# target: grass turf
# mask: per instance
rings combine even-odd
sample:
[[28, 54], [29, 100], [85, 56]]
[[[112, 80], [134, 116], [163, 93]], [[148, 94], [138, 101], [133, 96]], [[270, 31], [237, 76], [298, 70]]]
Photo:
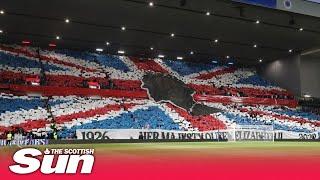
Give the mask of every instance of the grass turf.
[[[318, 168], [320, 165], [320, 143], [316, 142], [198, 142], [182, 143], [176, 142], [174, 143], [142, 143], [96, 144], [74, 144], [56, 145], [38, 146], [39, 149], [52, 148], [94, 148], [96, 159], [92, 177], [102, 177], [105, 179], [187, 179], [214, 179], [227, 180], [240, 178], [265, 180], [276, 179], [284, 179], [296, 180], [313, 178], [320, 176]], [[0, 156], [3, 152], [12, 153], [21, 147], [3, 147]], [[87, 179], [87, 176], [78, 175], [78, 179]], [[29, 175], [33, 178], [34, 174]]]
[[[259, 156], [262, 155], [266, 156], [279, 155], [301, 155], [305, 154], [310, 155], [320, 155], [320, 143], [316, 142], [175, 142], [171, 143], [121, 143], [99, 144], [64, 144], [41, 146], [36, 147], [40, 149], [49, 148], [93, 148], [97, 154], [115, 154], [119, 153], [121, 154], [125, 153], [129, 154], [133, 153], [134, 154], [141, 153], [145, 155], [160, 154], [164, 153], [168, 155], [173, 154], [187, 154], [191, 155], [196, 154], [200, 156], [203, 155], [221, 155], [225, 154], [232, 155], [255, 155]], [[16, 151], [20, 147], [15, 146], [11, 147], [5, 147], [2, 152], [11, 152]]]

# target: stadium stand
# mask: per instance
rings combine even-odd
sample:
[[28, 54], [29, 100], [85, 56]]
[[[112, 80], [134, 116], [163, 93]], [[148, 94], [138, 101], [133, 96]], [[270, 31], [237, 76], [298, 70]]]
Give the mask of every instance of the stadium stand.
[[[60, 138], [74, 138], [76, 129], [155, 129], [201, 131], [225, 129], [234, 122], [241, 125], [260, 125], [273, 124], [275, 129], [297, 132], [311, 132], [318, 131], [320, 126], [319, 116], [314, 114], [296, 110], [297, 102], [291, 93], [261, 78], [254, 70], [220, 65], [213, 63], [206, 64], [156, 59], [142, 59], [131, 57], [117, 56], [66, 50], [58, 50], [52, 51], [14, 45], [2, 45], [0, 48], [0, 89], [2, 93], [0, 97], [0, 133], [22, 129], [27, 132], [32, 132], [39, 136], [57, 130]], [[195, 92], [192, 96], [195, 102], [222, 110], [222, 112], [198, 116], [192, 115], [189, 109], [184, 109], [168, 100], [156, 102], [148, 93], [148, 89], [143, 88], [143, 76], [147, 73], [154, 73], [173, 76]], [[37, 86], [26, 82], [31, 81], [40, 82]], [[51, 128], [53, 123], [55, 128]]]
[[0, 96], [0, 131], [2, 132], [16, 129], [21, 128], [27, 131], [34, 131], [38, 132], [38, 130], [46, 127], [45, 124], [51, 120], [45, 106], [45, 98], [39, 97], [17, 96], [10, 94], [3, 94], [3, 92]]

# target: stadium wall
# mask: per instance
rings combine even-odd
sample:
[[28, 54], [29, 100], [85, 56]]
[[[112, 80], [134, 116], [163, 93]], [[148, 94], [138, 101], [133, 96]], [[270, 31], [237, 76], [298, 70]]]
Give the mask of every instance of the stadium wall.
[[319, 79], [320, 75], [320, 60], [319, 56], [309, 55], [297, 55], [297, 56], [281, 59], [265, 64], [260, 65], [257, 69], [259, 74], [270, 81], [275, 83], [280, 86], [290, 90], [292, 92], [297, 96], [302, 96], [306, 94], [310, 95], [314, 97], [320, 98], [320, 83]]
[[320, 74], [320, 70], [319, 72], [320, 66], [320, 57], [315, 56], [311, 55], [307, 55], [305, 56], [301, 56], [301, 60], [300, 64], [301, 64], [300, 70], [301, 86], [301, 93], [302, 95], [307, 94], [314, 96], [312, 97], [316, 97], [320, 98], [320, 79], [319, 81]]
[[266, 64], [262, 64], [257, 68], [260, 75], [266, 79], [276, 84], [289, 90], [295, 94], [293, 95], [299, 96], [301, 95], [300, 70], [300, 55], [297, 55], [297, 56], [276, 60]]
[[277, 9], [278, 9], [291, 12], [307, 15], [311, 16], [320, 17], [320, 1], [318, 0], [277, 0]]

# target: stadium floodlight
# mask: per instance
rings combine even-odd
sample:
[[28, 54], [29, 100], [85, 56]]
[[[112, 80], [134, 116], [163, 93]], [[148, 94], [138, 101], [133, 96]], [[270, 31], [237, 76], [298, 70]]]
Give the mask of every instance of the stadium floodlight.
[[4, 10], [0, 10], [0, 14], [4, 15], [3, 14], [5, 13]]
[[56, 40], [60, 40], [60, 36], [56, 36]]
[[255, 21], [256, 24], [260, 24], [260, 21], [258, 20]]
[[207, 13], [206, 11], [206, 15], [209, 16], [212, 14], [208, 11]]
[[31, 44], [31, 42], [27, 40], [23, 40], [22, 43], [22, 44], [26, 45]]
[[149, 2], [149, 6], [152, 7], [154, 6], [154, 3], [153, 2]]
[[259, 59], [260, 64], [262, 62], [264, 61], [261, 59]]
[[3, 30], [0, 30], [0, 33], [3, 33]]
[[65, 23], [69, 23], [70, 21], [67, 17], [65, 20]]
[[310, 98], [313, 97], [309, 94], [305, 94], [304, 97], [306, 98]]
[[215, 39], [214, 42], [217, 43], [220, 41], [217, 39]]
[[259, 46], [256, 44], [254, 44], [253, 47], [256, 48]]
[[106, 45], [109, 46], [110, 44], [110, 42], [106, 42]]
[[118, 54], [125, 54], [125, 51], [121, 50], [118, 50]]
[[299, 31], [303, 31], [304, 29], [303, 28], [299, 28]]
[[159, 54], [158, 57], [160, 58], [164, 58], [165, 56], [161, 54]]
[[50, 47], [56, 47], [56, 44], [51, 43], [47, 45]]
[[177, 57], [177, 60], [183, 60], [183, 57]]
[[103, 52], [103, 49], [101, 48], [96, 48], [96, 51], [99, 52]]
[[154, 50], [154, 48], [152, 47], [150, 47], [150, 50]]
[[172, 32], [170, 36], [173, 37], [176, 35], [173, 33]]
[[289, 49], [289, 51], [287, 52], [292, 53], [293, 51], [293, 49]]
[[193, 55], [194, 53], [194, 51], [190, 51], [190, 55]]
[[126, 29], [125, 25], [124, 27], [123, 25], [121, 28], [122, 31], [125, 31]]

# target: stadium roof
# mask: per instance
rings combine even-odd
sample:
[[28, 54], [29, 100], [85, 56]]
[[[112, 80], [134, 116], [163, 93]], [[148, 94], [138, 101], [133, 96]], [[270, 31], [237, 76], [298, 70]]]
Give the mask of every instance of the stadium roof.
[[264, 62], [288, 56], [320, 45], [320, 23], [319, 18], [270, 9], [222, 0], [152, 0], [148, 1], [142, 0], [67, 0], [44, 1], [40, 0], [24, 1], [12, 0], [1, 0], [0, 9], [4, 11], [0, 15], [0, 28], [3, 32], [0, 36], [2, 42], [17, 43], [28, 39], [33, 45], [47, 47], [49, 43], [55, 43], [58, 48], [85, 49], [95, 50], [100, 47], [106, 53], [116, 54], [119, 50], [123, 50], [125, 54], [139, 56], [156, 57], [160, 54], [172, 59], [177, 57], [200, 61], [211, 60], [215, 58], [226, 61], [227, 57], [245, 63], [258, 63], [261, 58]]

